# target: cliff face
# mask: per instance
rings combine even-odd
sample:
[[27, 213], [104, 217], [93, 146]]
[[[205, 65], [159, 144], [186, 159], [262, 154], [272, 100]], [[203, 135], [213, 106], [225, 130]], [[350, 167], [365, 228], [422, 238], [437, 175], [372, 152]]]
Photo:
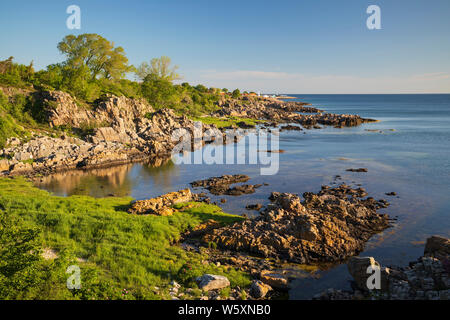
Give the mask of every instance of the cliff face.
[[[8, 147], [0, 151], [0, 170], [3, 174], [48, 173], [63, 170], [99, 167], [144, 160], [153, 160], [157, 157], [161, 159], [169, 159], [175, 143], [172, 139], [172, 134], [176, 129], [185, 128], [190, 131], [194, 126], [194, 122], [185, 116], [177, 116], [171, 109], [163, 109], [156, 111], [143, 99], [133, 99], [122, 97], [110, 96], [92, 106], [81, 106], [69, 94], [59, 91], [45, 91], [34, 93], [34, 98], [42, 105], [45, 118], [50, 127], [64, 126], [87, 131], [90, 133], [82, 139], [64, 135], [58, 138], [39, 135], [34, 135], [32, 139], [24, 143], [17, 139], [10, 139]], [[204, 130], [219, 130], [214, 126], [204, 126]]]
[[112, 126], [123, 126], [130, 129], [134, 129], [134, 121], [148, 113], [154, 112], [154, 109], [143, 99], [133, 99], [125, 97], [109, 96], [102, 100], [97, 102], [92, 106], [81, 106], [67, 93], [59, 91], [47, 91], [39, 93], [39, 95], [45, 110], [46, 116], [50, 126], [57, 126], [66, 125], [77, 128], [91, 124], [106, 124]]

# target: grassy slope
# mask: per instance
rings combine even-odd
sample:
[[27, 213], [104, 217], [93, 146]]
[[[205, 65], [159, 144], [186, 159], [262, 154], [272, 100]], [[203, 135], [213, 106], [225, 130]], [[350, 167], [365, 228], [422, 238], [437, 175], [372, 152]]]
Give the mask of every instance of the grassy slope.
[[[83, 282], [83, 270], [94, 270], [98, 275], [99, 282], [105, 281], [111, 284], [113, 292], [107, 298], [119, 297], [120, 290], [127, 288], [129, 298], [160, 298], [160, 294], [155, 296], [152, 289], [155, 285], [164, 289], [173, 278], [186, 286], [195, 287], [194, 277], [206, 273], [224, 274], [229, 277], [232, 285], [246, 286], [250, 283], [248, 276], [238, 271], [201, 263], [207, 257], [203, 254], [187, 252], [173, 244], [180, 238], [180, 234], [187, 229], [211, 218], [228, 224], [243, 218], [224, 213], [215, 205], [197, 204], [192, 208], [169, 217], [131, 215], [125, 212], [132, 198], [107, 198], [97, 199], [85, 196], [58, 197], [36, 188], [22, 178], [10, 179], [0, 178], [0, 207], [14, 217], [19, 217], [24, 224], [30, 227], [36, 227], [41, 230], [40, 242], [43, 248], [51, 248], [63, 255], [69, 255], [71, 259], [82, 258], [84, 262], [78, 261], [81, 268]], [[64, 284], [58, 283], [59, 289], [52, 290], [51, 296], [36, 297], [41, 299], [58, 298], [67, 298], [67, 290]], [[92, 298], [106, 298], [103, 293], [91, 294]], [[167, 297], [168, 290], [163, 290], [162, 297]]]
[[260, 120], [250, 118], [232, 117], [217, 118], [217, 117], [206, 116], [204, 117], [194, 117], [193, 120], [196, 121], [200, 121], [206, 124], [215, 124], [218, 128], [229, 127], [232, 125], [235, 125], [240, 122], [243, 122], [248, 125], [257, 125], [264, 121]]

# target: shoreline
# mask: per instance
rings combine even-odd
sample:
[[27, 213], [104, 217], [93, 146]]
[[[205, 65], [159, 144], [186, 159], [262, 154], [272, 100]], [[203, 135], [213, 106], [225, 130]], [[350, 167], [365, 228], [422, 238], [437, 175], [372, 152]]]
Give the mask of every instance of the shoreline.
[[[185, 116], [176, 115], [171, 109], [161, 109], [156, 111], [142, 99], [132, 99], [123, 97], [109, 96], [91, 109], [80, 108], [69, 94], [58, 91], [44, 91], [37, 94], [42, 101], [48, 122], [51, 128], [65, 126], [80, 128], [87, 122], [110, 124], [97, 127], [85, 137], [68, 136], [65, 132], [59, 137], [37, 134], [28, 141], [22, 141], [16, 138], [8, 140], [7, 147], [0, 150], [0, 175], [6, 176], [21, 175], [43, 175], [70, 170], [102, 168], [148, 160], [156, 163], [164, 161], [169, 158], [175, 145], [171, 138], [171, 134], [174, 130], [183, 128], [193, 131], [194, 121]], [[219, 110], [211, 114], [209, 118], [210, 124], [203, 123], [203, 132], [210, 132], [210, 136], [228, 130], [254, 128], [255, 124], [250, 124], [239, 119], [251, 119], [261, 122], [265, 128], [273, 128], [283, 124], [299, 124], [305, 129], [319, 129], [319, 125], [339, 128], [355, 126], [376, 120], [362, 118], [356, 115], [342, 115], [326, 113], [303, 102], [287, 102], [261, 98], [244, 97], [240, 100], [232, 99], [224, 99], [218, 102]], [[213, 119], [233, 119], [230, 126], [218, 127]], [[208, 136], [205, 136], [198, 148], [210, 143]]]
[[[342, 185], [336, 188], [325, 187], [316, 195], [309, 192], [304, 194], [305, 202], [300, 205], [300, 200], [291, 194], [278, 194], [274, 189], [272, 200], [279, 213], [288, 212], [287, 221], [271, 218], [273, 207], [259, 208], [260, 219], [245, 219], [242, 224], [211, 227], [211, 222], [197, 226], [204, 232], [202, 245], [190, 238], [189, 233], [182, 235], [181, 247], [186, 246], [199, 252], [207, 250], [212, 263], [242, 269], [242, 263], [259, 270], [256, 275], [251, 268], [244, 269], [253, 280], [246, 293], [257, 299], [264, 299], [270, 290], [269, 298], [281, 297], [289, 287], [289, 277], [283, 273], [273, 273], [287, 263], [315, 266], [319, 264], [339, 263], [361, 251], [370, 237], [388, 227], [389, 217], [377, 214], [375, 210], [388, 206], [387, 202], [376, 202], [361, 199], [367, 195], [362, 188], [354, 189]], [[139, 162], [151, 162], [155, 165], [162, 165], [168, 161], [174, 144], [170, 140], [170, 133], [177, 128], [193, 128], [194, 122], [185, 116], [179, 116], [169, 109], [152, 110], [145, 102], [113, 96], [100, 103], [93, 110], [73, 109], [74, 104], [69, 95], [59, 92], [47, 92], [43, 94], [48, 101], [57, 101], [58, 105], [48, 109], [48, 122], [54, 127], [61, 125], [79, 126], [86, 118], [92, 117], [99, 121], [108, 121], [112, 125], [95, 128], [88, 136], [81, 138], [64, 135], [60, 137], [37, 136], [24, 143], [17, 139], [10, 140], [8, 148], [2, 149], [2, 155], [8, 155], [8, 159], [0, 159], [4, 177], [23, 176], [33, 179], [57, 173], [79, 170], [85, 171]], [[211, 114], [211, 118], [224, 119], [237, 119], [229, 126], [218, 128], [214, 123], [204, 125], [207, 130], [218, 132], [255, 127], [238, 119], [253, 119], [261, 122], [262, 127], [272, 128], [284, 125], [281, 130], [300, 130], [319, 129], [329, 125], [339, 129], [377, 121], [363, 118], [356, 115], [340, 115], [325, 113], [302, 102], [288, 102], [245, 97], [241, 100], [224, 100], [219, 103], [220, 109]], [[315, 218], [332, 223], [316, 204], [317, 199], [327, 202], [330, 196], [345, 202], [349, 194], [360, 202], [344, 204], [350, 209], [358, 204], [373, 214], [373, 229], [362, 237], [360, 231], [342, 229], [347, 223], [338, 222], [342, 233], [335, 240], [336, 235], [319, 235], [328, 231], [321, 225], [311, 225]], [[300, 242], [286, 242], [281, 250], [273, 240], [284, 236], [275, 234], [266, 239], [263, 232], [258, 233], [258, 225], [268, 219], [269, 225], [262, 227], [265, 231], [270, 226], [280, 228], [289, 221], [289, 215], [300, 215], [310, 214], [311, 228], [296, 236]], [[178, 195], [175, 191], [170, 195], [133, 202], [131, 206], [153, 204], [168, 198], [170, 205], [158, 209], [152, 214], [169, 216], [181, 210], [171, 206], [176, 202], [170, 202]], [[243, 185], [226, 189], [233, 195], [252, 193], [257, 186]], [[252, 231], [244, 235], [250, 243], [261, 241], [260, 246], [232, 242], [238, 237], [233, 233], [242, 234], [246, 227]], [[194, 194], [183, 198], [183, 203], [191, 200], [209, 205], [208, 197]], [[205, 242], [219, 246], [221, 251], [200, 248]], [[252, 256], [256, 254], [273, 260], [266, 264]], [[193, 146], [200, 149], [210, 141], [205, 140]], [[247, 251], [250, 256], [235, 255], [231, 252]], [[305, 251], [304, 246], [303, 240], [311, 242], [311, 247]], [[346, 246], [335, 246], [343, 240], [353, 244]], [[128, 214], [142, 216], [138, 209]], [[149, 111], [146, 116], [142, 117], [144, 110]], [[338, 249], [334, 256], [328, 253]], [[355, 217], [355, 225], [361, 222]], [[26, 158], [39, 160], [30, 162]], [[354, 232], [361, 235], [355, 238]]]

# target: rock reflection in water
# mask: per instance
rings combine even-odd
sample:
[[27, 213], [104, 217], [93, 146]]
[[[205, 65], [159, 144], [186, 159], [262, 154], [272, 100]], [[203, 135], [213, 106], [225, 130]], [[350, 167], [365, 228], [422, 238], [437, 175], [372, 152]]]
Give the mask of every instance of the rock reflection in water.
[[154, 184], [165, 186], [170, 184], [170, 174], [167, 173], [176, 167], [171, 161], [156, 161], [144, 163], [133, 163], [106, 168], [86, 170], [75, 170], [58, 173], [43, 177], [36, 178], [33, 185], [59, 196], [84, 195], [95, 197], [103, 197], [114, 196], [118, 197], [131, 196], [133, 186], [136, 182], [136, 177], [150, 177], [154, 180]]

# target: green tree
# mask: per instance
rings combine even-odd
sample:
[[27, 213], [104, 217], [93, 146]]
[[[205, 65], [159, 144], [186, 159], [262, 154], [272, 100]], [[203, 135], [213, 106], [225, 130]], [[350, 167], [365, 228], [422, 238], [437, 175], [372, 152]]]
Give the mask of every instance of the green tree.
[[143, 95], [153, 107], [157, 109], [165, 107], [170, 107], [174, 104], [176, 99], [177, 91], [171, 82], [165, 79], [154, 79], [151, 75], [147, 76], [142, 84], [142, 93]]
[[232, 97], [235, 98], [239, 98], [240, 96], [240, 91], [239, 89], [235, 89], [232, 93]]
[[9, 57], [8, 59], [0, 62], [0, 83], [13, 86], [22, 87], [26, 87], [30, 85], [34, 77], [33, 61], [27, 66], [22, 64], [14, 63], [13, 61], [14, 57]]
[[150, 63], [144, 62], [137, 68], [135, 72], [139, 80], [143, 80], [150, 77], [153, 79], [165, 80], [170, 82], [181, 79], [181, 77], [176, 71], [178, 68], [178, 66], [171, 67], [171, 59], [166, 56], [161, 56], [163, 57], [151, 59]]
[[54, 64], [48, 65], [46, 70], [38, 71], [35, 76], [35, 80], [37, 86], [44, 84], [48, 85], [54, 89], [61, 89], [63, 83], [64, 77], [63, 71], [64, 67], [63, 68], [62, 64], [56, 63], [58, 64]]
[[195, 85], [195, 89], [198, 91], [202, 93], [206, 93], [208, 90], [204, 85], [200, 84], [196, 86]]
[[3, 74], [11, 70], [13, 64], [12, 60], [13, 62], [14, 56], [13, 58], [12, 56], [7, 59], [8, 60], [0, 61], [0, 74]]
[[77, 69], [86, 66], [89, 70], [92, 81], [100, 77], [116, 80], [124, 77], [126, 73], [132, 71], [132, 67], [128, 65], [128, 60], [122, 47], [114, 47], [114, 44], [101, 36], [97, 34], [82, 34], [78, 36], [72, 35], [67, 36], [57, 45], [60, 52], [66, 55], [67, 59], [64, 64], [71, 69]]

